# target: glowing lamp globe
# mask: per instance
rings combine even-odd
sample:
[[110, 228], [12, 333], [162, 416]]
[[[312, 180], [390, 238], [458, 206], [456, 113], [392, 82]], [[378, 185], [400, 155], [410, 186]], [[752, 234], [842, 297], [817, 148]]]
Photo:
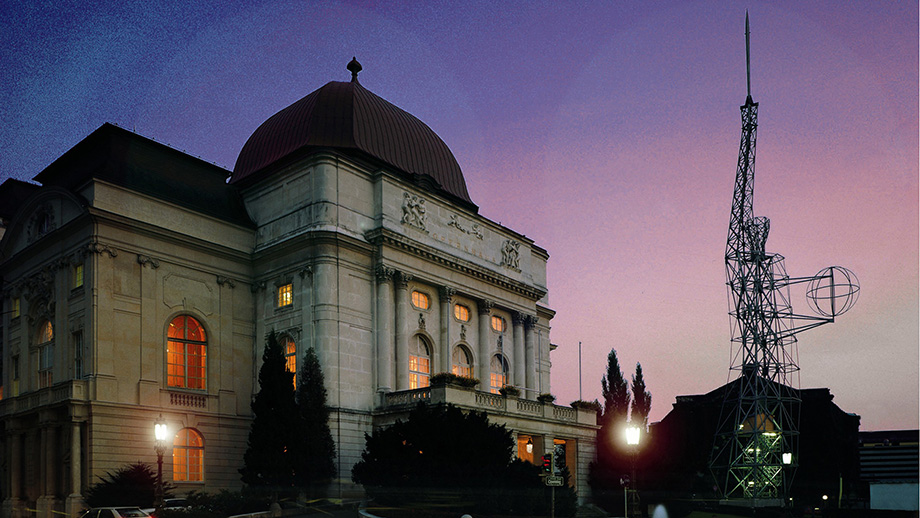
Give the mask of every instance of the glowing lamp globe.
[[627, 444], [632, 445], [638, 445], [640, 436], [640, 429], [637, 427], [627, 427], [626, 430], [626, 436]]
[[806, 296], [811, 309], [822, 316], [833, 318], [846, 312], [856, 303], [860, 289], [857, 277], [853, 272], [845, 268], [837, 266], [833, 266], [822, 269], [809, 282], [806, 289]]

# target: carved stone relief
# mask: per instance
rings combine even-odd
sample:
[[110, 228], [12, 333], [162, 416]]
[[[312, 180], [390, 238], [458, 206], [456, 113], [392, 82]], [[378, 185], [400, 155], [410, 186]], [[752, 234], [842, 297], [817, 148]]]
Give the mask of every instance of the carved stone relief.
[[87, 251], [98, 254], [106, 253], [112, 258], [117, 257], [117, 250], [105, 244], [97, 242], [93, 242], [87, 245]]
[[137, 262], [144, 267], [150, 267], [153, 269], [157, 269], [159, 266], [159, 261], [146, 255], [138, 254], [137, 257]]
[[427, 217], [425, 203], [425, 199], [408, 192], [404, 192], [404, 201], [402, 206], [403, 214], [401, 221], [403, 224], [411, 226], [427, 232], [426, 226], [427, 222]]
[[519, 262], [519, 253], [520, 243], [516, 241], [507, 239], [502, 246], [501, 251], [502, 258], [500, 265], [504, 266], [516, 271], [520, 271]]
[[199, 280], [177, 275], [169, 275], [163, 279], [163, 302], [170, 308], [181, 306], [185, 309], [196, 309], [206, 316], [214, 313], [215, 304], [211, 286]]
[[483, 239], [483, 233], [481, 228], [478, 223], [473, 223], [469, 228], [462, 224], [460, 220], [458, 215], [452, 214], [448, 223], [448, 226], [452, 226], [456, 228], [460, 231], [474, 236], [481, 240]]

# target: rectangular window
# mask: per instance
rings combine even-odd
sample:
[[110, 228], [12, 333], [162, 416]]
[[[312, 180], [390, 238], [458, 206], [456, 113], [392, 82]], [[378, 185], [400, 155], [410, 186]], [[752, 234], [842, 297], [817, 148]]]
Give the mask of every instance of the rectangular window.
[[293, 300], [292, 284], [286, 284], [278, 287], [278, 292], [277, 307], [283, 307], [289, 306], [292, 304]]
[[53, 382], [53, 377], [52, 373], [53, 367], [54, 343], [45, 343], [39, 347], [38, 388], [46, 388], [51, 386]]
[[417, 309], [425, 310], [429, 309], [430, 305], [430, 299], [427, 294], [423, 293], [419, 291], [413, 291], [411, 295], [411, 302], [413, 306]]
[[455, 304], [454, 309], [454, 316], [458, 321], [463, 322], [468, 322], [470, 319], [469, 307], [459, 304]]
[[83, 332], [81, 329], [73, 333], [72, 337], [73, 341], [74, 361], [74, 379], [81, 379], [84, 375], [84, 355]]
[[11, 318], [14, 319], [20, 316], [20, 297], [16, 297], [12, 299], [11, 306]]
[[79, 288], [83, 286], [84, 278], [84, 268], [83, 264], [78, 264], [73, 266], [72, 275], [72, 288], [74, 289]]
[[20, 364], [19, 359], [21, 358], [17, 355], [11, 358], [12, 362], [12, 370], [11, 375], [12, 381], [11, 392], [10, 396], [15, 397], [19, 395], [20, 369]]
[[499, 316], [491, 316], [491, 326], [494, 331], [499, 332], [504, 332], [506, 328], [506, 322], [504, 318]]

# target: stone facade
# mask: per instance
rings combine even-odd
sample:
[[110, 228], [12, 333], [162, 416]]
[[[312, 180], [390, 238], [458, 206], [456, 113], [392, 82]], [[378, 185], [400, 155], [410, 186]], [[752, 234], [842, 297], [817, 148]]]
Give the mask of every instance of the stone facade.
[[[121, 129], [106, 124], [35, 178], [42, 184], [6, 218], [0, 246], [2, 285], [2, 369], [0, 493], [3, 517], [24, 517], [36, 508], [41, 518], [60, 512], [74, 515], [82, 505], [81, 493], [101, 475], [135, 460], [155, 463], [153, 423], [162, 414], [172, 432], [201, 440], [167, 449], [163, 475], [183, 491], [237, 489], [265, 336], [273, 329], [294, 343], [299, 354], [313, 346], [323, 367], [332, 411], [330, 424], [338, 452], [335, 490], [343, 495], [355, 492], [349, 474], [364, 447], [364, 434], [401, 416], [413, 401], [448, 402], [485, 412], [537, 446], [535, 457], [563, 441], [580, 495], [587, 493], [587, 466], [594, 455], [594, 413], [536, 402], [537, 395], [550, 392], [550, 320], [546, 284], [547, 252], [528, 238], [479, 215], [475, 210], [364, 155], [323, 148], [278, 167], [270, 174], [234, 187], [225, 183], [228, 172]], [[454, 370], [458, 347], [481, 386], [471, 390], [427, 386], [427, 376]], [[174, 322], [189, 316], [204, 331], [175, 354]], [[520, 397], [495, 395], [495, 380], [519, 388]], [[205, 354], [193, 353], [203, 343]]]

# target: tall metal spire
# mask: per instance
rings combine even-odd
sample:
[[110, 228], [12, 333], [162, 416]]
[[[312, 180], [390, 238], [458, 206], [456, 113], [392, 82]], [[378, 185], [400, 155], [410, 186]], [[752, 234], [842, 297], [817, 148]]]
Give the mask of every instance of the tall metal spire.
[[[725, 500], [752, 507], [785, 505], [798, 459], [798, 426], [801, 401], [797, 385], [797, 333], [829, 322], [852, 306], [859, 289], [853, 273], [838, 267], [831, 267], [810, 278], [790, 278], [786, 272], [783, 255], [767, 252], [766, 244], [771, 225], [768, 217], [754, 217], [753, 203], [758, 104], [753, 101], [750, 91], [750, 37], [749, 18], [746, 12], [745, 31], [747, 63], [747, 99], [741, 108], [742, 132], [725, 254], [725, 261], [732, 330], [732, 363], [729, 370], [734, 380], [724, 387], [724, 402], [710, 462], [710, 466]], [[807, 295], [813, 308], [821, 317], [793, 314], [789, 290], [790, 285], [808, 282]]]
[[746, 59], [747, 97], [746, 104], [752, 104], [753, 102], [751, 91], [751, 82], [750, 59], [750, 29], [748, 12], [746, 10], [745, 21], [745, 37]]

